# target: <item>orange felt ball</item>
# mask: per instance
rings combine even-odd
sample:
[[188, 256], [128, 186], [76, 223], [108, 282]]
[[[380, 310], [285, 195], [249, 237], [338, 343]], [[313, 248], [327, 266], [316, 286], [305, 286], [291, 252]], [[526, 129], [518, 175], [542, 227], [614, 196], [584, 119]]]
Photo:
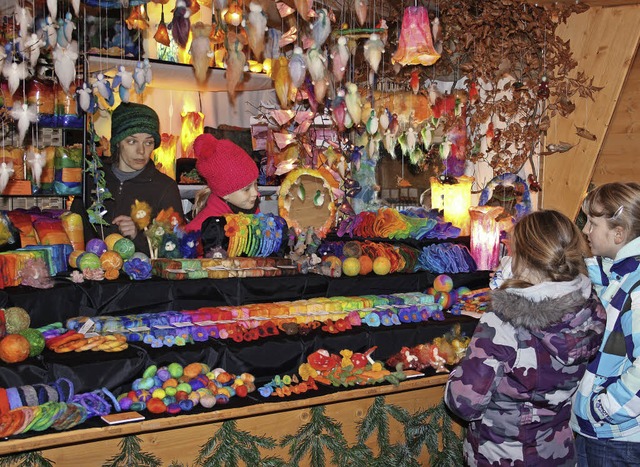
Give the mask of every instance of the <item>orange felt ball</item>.
[[7, 363], [15, 363], [23, 361], [30, 355], [30, 345], [28, 340], [23, 336], [19, 334], [9, 334], [0, 341], [0, 359]]
[[70, 266], [75, 269], [77, 268], [77, 259], [86, 251], [79, 250], [75, 250], [70, 253], [68, 260], [69, 266]]
[[117, 252], [113, 251], [105, 251], [100, 257], [100, 261], [102, 269], [106, 270], [111, 269], [120, 270], [123, 265], [123, 260], [121, 256]]
[[370, 273], [373, 269], [373, 261], [370, 257], [366, 255], [362, 255], [359, 259], [360, 265], [360, 269], [359, 274], [361, 275], [365, 275]]

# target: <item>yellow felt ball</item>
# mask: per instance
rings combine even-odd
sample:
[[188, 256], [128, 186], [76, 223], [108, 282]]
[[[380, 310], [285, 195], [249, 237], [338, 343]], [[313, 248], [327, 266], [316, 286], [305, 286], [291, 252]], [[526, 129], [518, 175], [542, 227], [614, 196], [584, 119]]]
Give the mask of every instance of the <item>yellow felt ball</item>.
[[385, 257], [377, 257], [373, 263], [373, 270], [375, 274], [380, 275], [385, 275], [389, 273], [391, 268], [391, 263], [389, 259]]
[[124, 238], [121, 234], [117, 233], [113, 233], [109, 235], [104, 240], [107, 246], [108, 250], [113, 250], [113, 248], [116, 242], [121, 239]]
[[359, 258], [353, 257], [348, 257], [343, 261], [342, 266], [343, 273], [348, 276], [355, 276], [359, 274], [361, 265], [360, 264]]

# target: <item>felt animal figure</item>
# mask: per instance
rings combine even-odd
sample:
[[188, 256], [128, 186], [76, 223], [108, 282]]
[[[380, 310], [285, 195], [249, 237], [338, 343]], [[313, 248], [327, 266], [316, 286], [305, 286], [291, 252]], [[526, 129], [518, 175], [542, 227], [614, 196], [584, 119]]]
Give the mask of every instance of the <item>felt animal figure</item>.
[[181, 257], [186, 258], [196, 258], [198, 255], [198, 247], [200, 240], [200, 235], [198, 231], [194, 232], [190, 232], [183, 235], [180, 239], [180, 253]]
[[158, 257], [165, 258], [175, 259], [181, 257], [180, 245], [180, 241], [176, 234], [170, 233], [166, 233], [162, 238], [159, 246]]

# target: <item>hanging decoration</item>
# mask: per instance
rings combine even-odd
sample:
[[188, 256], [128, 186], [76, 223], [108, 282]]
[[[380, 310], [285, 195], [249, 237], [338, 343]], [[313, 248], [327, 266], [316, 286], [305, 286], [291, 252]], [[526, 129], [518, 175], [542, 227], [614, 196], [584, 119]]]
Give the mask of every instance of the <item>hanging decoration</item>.
[[159, 23], [155, 34], [154, 35], [154, 40], [159, 43], [166, 47], [170, 47], [170, 40], [169, 33], [166, 23], [165, 25], [164, 8], [163, 4], [161, 11], [160, 23]]
[[392, 59], [392, 63], [398, 63], [403, 66], [410, 65], [420, 65], [427, 66], [432, 65], [440, 59], [440, 54], [436, 51], [433, 45], [433, 38], [431, 32], [428, 11], [424, 6], [415, 6], [413, 7], [407, 7], [404, 12], [398, 48]]

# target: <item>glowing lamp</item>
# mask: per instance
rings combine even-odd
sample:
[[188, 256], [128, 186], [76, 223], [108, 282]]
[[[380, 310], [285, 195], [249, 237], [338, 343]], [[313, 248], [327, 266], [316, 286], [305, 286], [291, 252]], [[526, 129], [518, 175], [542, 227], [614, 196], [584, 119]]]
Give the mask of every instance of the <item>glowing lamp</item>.
[[157, 43], [161, 44], [166, 47], [170, 47], [170, 38], [168, 29], [165, 23], [164, 14], [164, 10], [162, 6], [160, 22], [154, 35], [154, 39]]
[[392, 58], [392, 63], [398, 63], [403, 66], [408, 65], [419, 65], [428, 66], [433, 64], [440, 58], [440, 54], [434, 48], [427, 7], [415, 6], [413, 7], [407, 7], [404, 12], [400, 36], [398, 43], [398, 48]]
[[470, 224], [469, 209], [471, 205], [471, 190], [474, 179], [473, 177], [462, 176], [455, 178], [455, 183], [441, 183], [439, 179], [435, 178], [431, 178], [432, 203], [432, 208], [440, 209], [444, 211], [444, 220], [461, 229], [460, 235], [467, 236], [470, 232]]
[[479, 270], [493, 270], [498, 266], [500, 258], [500, 233], [499, 224], [495, 219], [505, 210], [500, 206], [474, 206], [469, 209], [471, 221], [470, 245], [471, 255], [474, 259]]
[[240, 8], [237, 2], [232, 2], [229, 6], [223, 18], [226, 23], [232, 26], [237, 27], [241, 24], [243, 16], [243, 12], [241, 6]]
[[272, 64], [272, 59], [270, 58], [265, 58], [262, 64], [262, 69], [265, 74], [270, 77], [271, 76]]
[[216, 49], [214, 53], [214, 57], [215, 67], [218, 68], [226, 68], [225, 63], [226, 53], [227, 53], [225, 48], [221, 46], [221, 48]]
[[157, 169], [168, 176], [175, 180], [176, 176], [175, 169], [175, 162], [177, 155], [177, 150], [178, 136], [165, 133], [161, 135], [161, 145], [152, 152], [152, 159]]
[[204, 132], [204, 115], [200, 112], [182, 112], [181, 114], [181, 127], [180, 140], [182, 153], [182, 157], [193, 158], [195, 157], [193, 150], [193, 143], [196, 138]]
[[249, 71], [252, 72], [257, 73], [261, 73], [263, 70], [263, 64], [260, 62], [253, 60], [248, 60]]
[[148, 16], [146, 12], [145, 5], [138, 5], [133, 7], [132, 8], [129, 17], [125, 21], [129, 30], [133, 29], [137, 29], [143, 31], [149, 28], [149, 20]]

